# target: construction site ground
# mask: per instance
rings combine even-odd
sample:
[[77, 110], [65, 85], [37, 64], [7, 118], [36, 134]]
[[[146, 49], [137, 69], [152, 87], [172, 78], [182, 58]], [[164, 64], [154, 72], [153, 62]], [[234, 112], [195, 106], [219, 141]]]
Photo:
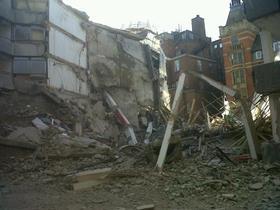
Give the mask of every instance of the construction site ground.
[[[265, 164], [260, 161], [246, 160], [238, 161], [235, 165], [225, 160], [221, 162], [209, 164], [209, 160], [202, 158], [199, 153], [184, 156], [164, 165], [163, 171], [159, 172], [155, 167], [156, 155], [154, 159], [148, 158], [147, 151], [138, 150], [125, 152], [111, 145], [112, 149], [109, 153], [99, 153], [83, 156], [73, 156], [48, 158], [48, 155], [38, 155], [39, 151], [1, 145], [0, 150], [0, 209], [7, 210], [80, 210], [84, 209], [101, 210], [132, 210], [144, 205], [153, 205], [155, 210], [198, 210], [206, 210], [210, 209], [221, 210], [236, 210], [240, 209], [265, 210], [275, 210], [280, 209], [280, 166], [276, 164], [272, 165]], [[40, 96], [35, 97], [9, 93], [0, 96], [1, 120], [1, 128], [23, 127], [32, 126], [31, 122], [34, 117], [41, 113], [51, 113], [69, 125], [73, 119], [68, 112], [53, 105]], [[104, 183], [82, 190], [73, 190], [72, 175], [82, 171], [98, 169], [111, 168], [117, 173]], [[6, 136], [5, 129], [1, 129], [1, 136]], [[43, 138], [48, 142], [48, 134]]]
[[[1, 159], [0, 208], [4, 210], [64, 210], [94, 209], [98, 210], [121, 209], [136, 209], [136, 207], [149, 204], [155, 205], [155, 209], [258, 209], [276, 210], [280, 208], [280, 195], [279, 168], [275, 167], [270, 168], [266, 168], [260, 163], [255, 162], [241, 163], [237, 166], [211, 167], [202, 165], [202, 163], [193, 159], [186, 159], [166, 166], [163, 173], [159, 174], [152, 166], [148, 166], [135, 169], [138, 173], [113, 179], [107, 183], [96, 186], [90, 189], [75, 191], [71, 190], [71, 183], [67, 180], [68, 168], [81, 166], [96, 162], [95, 158], [90, 158], [74, 160], [46, 161], [32, 161], [33, 154], [30, 151], [5, 147], [0, 148]], [[98, 167], [110, 166], [114, 165], [114, 161], [108, 164], [101, 163]], [[133, 166], [130, 171], [134, 170]], [[105, 162], [106, 157], [103, 157]]]

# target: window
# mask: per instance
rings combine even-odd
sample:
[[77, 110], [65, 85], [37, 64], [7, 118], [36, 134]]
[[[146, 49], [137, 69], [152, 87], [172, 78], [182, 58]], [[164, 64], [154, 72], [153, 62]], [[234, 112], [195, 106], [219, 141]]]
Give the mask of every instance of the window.
[[31, 31], [31, 40], [36, 40], [43, 41], [45, 38], [44, 30], [40, 28], [32, 28]]
[[32, 4], [30, 1], [24, 0], [12, 0], [12, 5], [14, 9], [21, 10], [29, 10], [33, 12], [46, 12], [48, 7], [48, 1], [44, 0], [45, 1], [32, 1]]
[[243, 52], [241, 51], [235, 51], [234, 53], [233, 51], [231, 58], [233, 66], [234, 65], [240, 64], [243, 63]]
[[201, 60], [197, 60], [198, 71], [202, 72], [202, 61]]
[[187, 36], [185, 31], [183, 34], [182, 32], [182, 40], [186, 40]]
[[24, 40], [29, 40], [29, 27], [20, 26], [16, 26], [14, 32], [14, 39], [19, 41]]
[[263, 58], [263, 56], [262, 51], [258, 51], [254, 52], [253, 56], [254, 60], [259, 60]]
[[240, 84], [244, 84], [245, 83], [245, 79], [244, 70], [242, 69], [237, 69], [239, 70], [235, 70], [231, 73], [233, 73], [233, 81], [234, 85]]
[[219, 44], [220, 48], [223, 48], [223, 44], [221, 43]]
[[179, 72], [180, 70], [180, 60], [175, 60], [175, 64], [174, 62], [175, 66], [175, 72]]
[[193, 33], [189, 33], [189, 37], [192, 41], [194, 38], [194, 37]]
[[280, 51], [280, 41], [276, 41], [278, 42], [274, 42], [273, 45], [273, 51], [276, 52]]
[[27, 1], [13, 0], [13, 8], [16, 9], [23, 10], [27, 10], [29, 5], [28, 6], [28, 2]]
[[233, 35], [231, 38], [232, 46], [240, 45], [239, 44], [239, 40], [237, 36], [238, 35]]
[[44, 58], [38, 57], [34, 58], [22, 57], [15, 57], [13, 63], [13, 72], [16, 74], [29, 74], [44, 75], [42, 76], [46, 75], [46, 59]]
[[217, 43], [216, 45], [215, 43], [214, 48], [217, 49], [218, 47]]
[[175, 54], [177, 56], [181, 55], [181, 50], [180, 49], [176, 49]]
[[17, 41], [21, 41], [36, 40], [43, 41], [45, 38], [45, 33], [44, 29], [39, 27], [22, 26], [16, 25], [14, 29], [14, 39]]
[[181, 54], [184, 54], [188, 52], [184, 49], [181, 49]]

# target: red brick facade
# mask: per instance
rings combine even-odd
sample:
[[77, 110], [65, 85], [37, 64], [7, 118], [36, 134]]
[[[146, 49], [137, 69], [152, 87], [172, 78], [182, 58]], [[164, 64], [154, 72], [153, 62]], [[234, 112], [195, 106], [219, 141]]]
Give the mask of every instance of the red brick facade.
[[251, 23], [246, 20], [244, 13], [243, 6], [240, 1], [234, 1], [231, 5], [231, 10], [229, 14], [226, 26], [220, 28], [220, 35], [222, 40], [223, 46], [223, 54], [225, 74], [226, 85], [230, 87], [239, 91], [241, 96], [245, 98], [249, 98], [253, 96], [254, 92], [254, 87], [252, 73], [253, 66], [260, 64], [263, 62], [262, 58], [257, 60], [253, 58], [253, 47], [256, 41], [256, 37], [259, 33], [257, 28]]
[[[181, 73], [184, 72], [186, 73], [190, 70], [199, 72], [204, 74], [216, 80], [217, 70], [217, 61], [211, 57], [211, 50], [212, 44], [211, 39], [205, 36], [203, 30], [201, 30], [202, 35], [187, 30], [182, 32], [175, 32], [171, 34], [164, 34], [166, 35], [161, 42], [161, 46], [166, 56], [170, 58], [166, 63], [167, 77], [167, 81], [171, 98], [172, 100], [176, 89], [177, 82]], [[199, 111], [203, 110], [203, 102], [202, 98], [206, 98], [215, 92], [212, 87], [210, 87], [203, 81], [187, 73], [185, 82], [183, 98], [181, 108], [182, 108], [181, 115], [187, 116], [192, 106], [193, 101], [195, 101], [193, 111], [194, 113], [198, 113]], [[200, 113], [203, 115], [203, 112]], [[201, 17], [197, 17], [198, 19]]]
[[[241, 95], [245, 97], [249, 97], [253, 95], [254, 91], [253, 79], [252, 78], [252, 67], [262, 62], [263, 61], [258, 61], [254, 62], [251, 51], [256, 35], [256, 34], [250, 31], [242, 31], [237, 33], [226, 36], [222, 38], [224, 55], [223, 53], [225, 72], [226, 84], [230, 87], [240, 91]], [[242, 59], [240, 63], [234, 63], [233, 58], [233, 53], [238, 52], [242, 53]], [[236, 36], [239, 41], [237, 45], [232, 45], [232, 36]], [[239, 76], [241, 81], [235, 81], [239, 79], [237, 78]], [[236, 76], [234, 72], [239, 71]], [[242, 76], [239, 74], [245, 74]]]

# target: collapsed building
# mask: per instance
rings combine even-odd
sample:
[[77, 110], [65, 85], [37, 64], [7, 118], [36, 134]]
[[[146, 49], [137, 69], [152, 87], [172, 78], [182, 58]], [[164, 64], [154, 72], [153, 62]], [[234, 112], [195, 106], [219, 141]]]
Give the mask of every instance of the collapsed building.
[[[0, 190], [1, 200], [0, 207], [16, 209], [113, 209], [186, 209], [219, 209], [223, 206], [228, 209], [246, 209], [250, 199], [258, 209], [279, 207], [279, 170], [279, 136], [279, 62], [272, 62], [272, 36], [280, 37], [278, 28], [280, 5], [278, 0], [271, 0], [277, 6], [276, 15], [268, 18], [273, 12], [264, 10], [258, 5], [252, 5], [250, 0], [246, 11], [250, 13], [250, 6], [258, 8], [258, 13], [252, 12], [251, 20], [266, 33], [261, 37], [265, 65], [258, 65], [253, 68], [256, 91], [263, 95], [254, 103], [255, 117], [251, 116], [252, 111], [238, 91], [226, 86], [224, 65], [229, 61], [220, 58], [232, 55], [223, 53], [229, 50], [240, 50], [238, 46], [229, 46], [229, 37], [212, 42], [206, 35], [203, 17], [194, 17], [192, 31], [157, 34], [145, 28], [116, 29], [89, 21], [87, 15], [64, 4], [59, 0], [0, 0], [0, 154]], [[222, 118], [224, 94], [237, 100], [239, 104], [235, 112]], [[232, 2], [232, 12], [241, 7], [239, 0]], [[84, 192], [74, 193], [68, 190], [90, 189]], [[235, 27], [226, 26], [223, 31], [228, 33]], [[239, 33], [241, 45], [244, 39], [243, 35], [251, 32]], [[256, 196], [260, 198], [261, 206], [255, 204]], [[260, 146], [261, 142], [266, 144], [261, 155]], [[169, 92], [173, 100], [169, 109]], [[254, 0], [265, 5], [264, 0]], [[164, 164], [173, 162], [177, 164], [167, 164], [162, 172]], [[141, 205], [145, 202], [155, 203], [148, 205]], [[154, 172], [155, 165], [160, 174]], [[208, 126], [203, 125], [206, 117]], [[211, 122], [208, 112], [213, 115]], [[266, 100], [267, 93], [271, 101]], [[261, 157], [263, 161], [257, 162]]]
[[[13, 89], [19, 86], [20, 90], [26, 81], [34, 81], [43, 83], [50, 87], [62, 89], [84, 95], [88, 95], [87, 76], [86, 76], [88, 67], [86, 41], [86, 32], [81, 23], [88, 21], [88, 17], [84, 14], [68, 6], [64, 5], [61, 1], [55, 0], [48, 1], [44, 0], [40, 1], [13, 1], [1, 0], [1, 39], [2, 43], [1, 52], [3, 59], [1, 59], [3, 66], [1, 69], [1, 87]], [[64, 49], [71, 48], [69, 51]]]
[[[109, 137], [118, 136], [119, 130], [115, 123], [107, 119], [103, 95], [104, 89], [110, 94], [134, 128], [139, 129], [138, 114], [147, 107], [158, 109], [161, 103], [160, 80], [159, 72], [160, 56], [159, 50], [154, 43], [146, 42], [146, 36], [123, 30], [116, 29], [88, 21], [89, 17], [84, 13], [64, 4], [61, 0], [42, 0], [38, 1], [30, 0], [26, 1], [20, 0], [1, 0], [0, 17], [1, 24], [0, 37], [1, 46], [0, 53], [1, 62], [0, 75], [0, 88], [22, 91], [28, 93], [39, 91], [38, 85], [43, 86], [56, 97], [75, 105], [79, 110], [77, 116], [83, 114], [84, 116], [77, 119], [83, 126], [90, 127], [97, 134]], [[160, 76], [164, 80], [165, 76]]]

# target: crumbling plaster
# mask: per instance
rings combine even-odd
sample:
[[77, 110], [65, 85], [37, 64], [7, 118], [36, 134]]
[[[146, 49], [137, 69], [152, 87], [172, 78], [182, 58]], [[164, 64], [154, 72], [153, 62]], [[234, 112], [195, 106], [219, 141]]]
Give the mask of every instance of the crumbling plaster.
[[88, 51], [89, 59], [90, 81], [94, 87], [98, 89], [100, 88], [108, 90], [119, 105], [122, 110], [134, 126], [138, 127], [138, 120], [137, 116], [141, 106], [153, 106], [153, 93], [152, 82], [146, 62], [143, 45], [139, 41], [119, 33], [118, 30], [108, 30], [97, 25], [93, 24], [88, 24]]
[[91, 81], [96, 88], [108, 88], [117, 87], [126, 89], [130, 91], [134, 92], [137, 102], [144, 106], [153, 104], [153, 98], [152, 83], [146, 63], [143, 46], [139, 41], [127, 38], [120, 34], [111, 32], [94, 25], [90, 25], [88, 29], [88, 37], [89, 68], [91, 75]]

